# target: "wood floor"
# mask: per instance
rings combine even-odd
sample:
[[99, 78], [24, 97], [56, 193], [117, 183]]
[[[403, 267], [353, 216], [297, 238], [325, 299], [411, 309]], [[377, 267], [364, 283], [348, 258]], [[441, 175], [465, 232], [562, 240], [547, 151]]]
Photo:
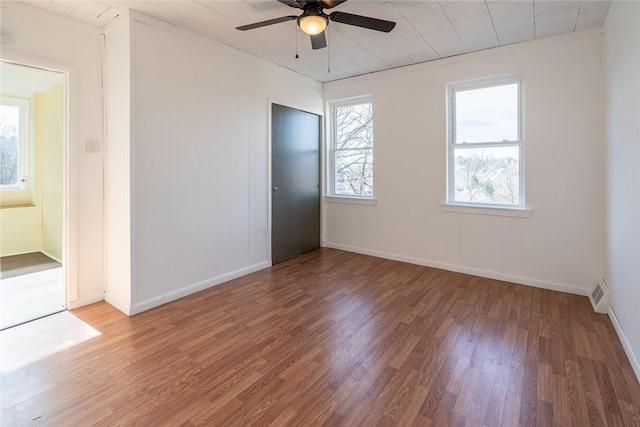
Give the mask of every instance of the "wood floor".
[[640, 388], [608, 317], [594, 314], [586, 298], [333, 250], [323, 249], [129, 318], [102, 302], [72, 312], [103, 334], [2, 377], [2, 395], [15, 397], [2, 411], [2, 425], [107, 426], [137, 425], [142, 426], [348, 425], [447, 426], [640, 426]]

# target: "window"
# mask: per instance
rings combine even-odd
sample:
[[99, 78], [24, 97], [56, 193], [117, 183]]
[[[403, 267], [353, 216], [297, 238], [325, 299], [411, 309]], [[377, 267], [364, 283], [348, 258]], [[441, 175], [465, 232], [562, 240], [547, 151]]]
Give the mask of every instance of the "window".
[[521, 84], [520, 79], [513, 78], [498, 80], [494, 79], [448, 85], [449, 103], [447, 202], [451, 204], [483, 206], [524, 208], [523, 148], [522, 131]]
[[29, 145], [28, 130], [29, 103], [26, 99], [4, 97], [0, 99], [0, 190], [23, 190], [28, 188]]
[[373, 198], [374, 194], [373, 179], [373, 108], [370, 96], [344, 100], [331, 103], [331, 124], [330, 153], [328, 157], [329, 172], [328, 195], [336, 196], [351, 197]]

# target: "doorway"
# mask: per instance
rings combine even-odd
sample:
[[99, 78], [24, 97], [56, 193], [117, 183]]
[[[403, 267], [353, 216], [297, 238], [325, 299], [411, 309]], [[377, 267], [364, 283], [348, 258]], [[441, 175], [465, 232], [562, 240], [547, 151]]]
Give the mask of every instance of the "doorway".
[[63, 260], [64, 225], [63, 212], [65, 190], [63, 178], [66, 112], [66, 74], [54, 71], [0, 60], [0, 168], [0, 330], [65, 310], [65, 286]]
[[320, 247], [320, 202], [321, 190], [320, 159], [321, 117], [315, 114], [272, 103], [272, 172], [272, 206], [272, 265], [281, 262]]

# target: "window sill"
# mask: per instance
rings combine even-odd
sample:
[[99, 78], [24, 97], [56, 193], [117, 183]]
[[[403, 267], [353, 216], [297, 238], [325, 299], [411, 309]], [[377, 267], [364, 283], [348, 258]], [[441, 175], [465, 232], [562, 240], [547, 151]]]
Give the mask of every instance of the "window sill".
[[377, 205], [377, 199], [373, 198], [356, 197], [338, 196], [324, 196], [324, 201], [331, 203], [357, 204], [362, 205], [369, 205], [373, 206]]
[[4, 190], [0, 192], [0, 208], [24, 207], [33, 206], [33, 200], [31, 190]]
[[4, 205], [5, 204], [0, 205], [0, 209], [4, 209], [21, 208], [31, 208], [37, 206], [31, 203], [24, 203], [26, 204]]
[[526, 208], [495, 207], [483, 206], [475, 206], [458, 204], [442, 203], [441, 206], [441, 210], [445, 212], [450, 212], [472, 214], [500, 216], [524, 218], [531, 218], [534, 210]]

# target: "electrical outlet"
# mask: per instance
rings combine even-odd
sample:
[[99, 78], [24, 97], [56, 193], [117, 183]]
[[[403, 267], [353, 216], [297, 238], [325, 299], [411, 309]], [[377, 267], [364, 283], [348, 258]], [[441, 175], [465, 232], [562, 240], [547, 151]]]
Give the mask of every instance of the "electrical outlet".
[[261, 231], [261, 233], [262, 237], [266, 237], [268, 233], [268, 231], [267, 226], [262, 226]]

